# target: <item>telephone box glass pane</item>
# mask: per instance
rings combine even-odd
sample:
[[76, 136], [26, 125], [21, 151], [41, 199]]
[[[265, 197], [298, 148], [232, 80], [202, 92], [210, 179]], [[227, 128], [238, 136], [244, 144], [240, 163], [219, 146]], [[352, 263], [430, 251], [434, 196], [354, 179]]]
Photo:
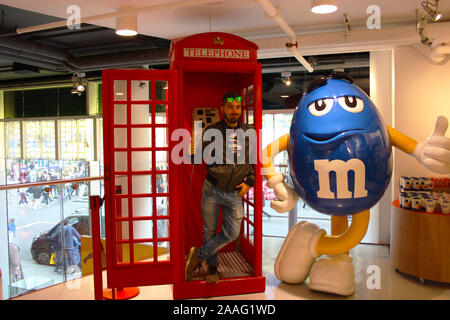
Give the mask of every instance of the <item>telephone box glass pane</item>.
[[152, 184], [151, 175], [133, 175], [132, 178], [132, 190], [133, 194], [148, 194], [152, 193]]
[[127, 243], [121, 243], [116, 245], [116, 261], [118, 264], [123, 263], [129, 263], [130, 259], [129, 260], [130, 249], [130, 245]]
[[151, 105], [147, 104], [132, 104], [131, 109], [131, 123], [134, 124], [151, 124], [152, 122]]
[[152, 142], [151, 128], [133, 128], [131, 129], [132, 143], [132, 148], [148, 148], [152, 146], [151, 140]]
[[168, 175], [166, 174], [157, 174], [156, 177], [156, 192], [159, 193], [167, 193], [168, 191]]
[[128, 176], [121, 175], [117, 175], [115, 179], [115, 188], [116, 194], [128, 194]]
[[129, 240], [129, 222], [127, 221], [120, 221], [116, 223], [116, 240], [118, 241], [125, 240]]
[[131, 99], [134, 101], [144, 101], [151, 100], [151, 81], [145, 80], [132, 80], [131, 83]]
[[158, 124], [167, 124], [167, 120], [166, 115], [168, 109], [166, 104], [157, 104], [155, 108], [156, 115], [155, 116], [155, 123]]
[[133, 247], [134, 249], [134, 261], [144, 263], [149, 262], [147, 263], [152, 262], [154, 261], [153, 254], [153, 243], [134, 243]]
[[127, 146], [127, 129], [125, 128], [114, 128], [114, 147], [117, 148], [126, 148]]
[[152, 197], [139, 197], [137, 198], [133, 198], [132, 202], [133, 208], [134, 216], [145, 217], [152, 217], [153, 199]]
[[168, 169], [167, 156], [167, 151], [156, 151], [155, 158], [156, 156], [156, 170], [166, 170]]
[[167, 94], [168, 92], [168, 81], [157, 80], [155, 86], [155, 99], [158, 100], [168, 100]]
[[254, 222], [254, 207], [251, 205], [249, 205], [249, 220], [252, 222]]
[[250, 204], [254, 204], [254, 188], [252, 188], [254, 187], [250, 188], [247, 194], [248, 196], [248, 200]]
[[139, 220], [137, 221], [133, 221], [133, 237], [135, 240], [144, 239], [149, 239], [153, 238], [153, 221], [151, 220]]
[[128, 170], [127, 157], [127, 152], [115, 152], [114, 155], [114, 170], [117, 171], [126, 171]]
[[152, 170], [152, 165], [151, 152], [149, 151], [135, 151], [137, 152], [132, 152], [132, 161], [131, 167], [132, 165], [132, 171], [147, 171]]
[[168, 238], [169, 236], [169, 220], [167, 219], [158, 219], [157, 222], [157, 238]]
[[127, 105], [125, 104], [118, 104], [114, 105], [114, 124], [117, 125], [126, 124], [127, 122]]
[[252, 105], [254, 102], [254, 86], [252, 85], [251, 84], [248, 88], [248, 92], [247, 90], [248, 96], [248, 105]]
[[117, 203], [116, 210], [116, 217], [119, 218], [127, 218], [128, 216], [128, 198], [116, 198], [116, 205]]
[[249, 226], [249, 239], [250, 243], [254, 244], [254, 229], [252, 225], [250, 223]]
[[248, 112], [248, 124], [254, 124], [253, 108], [251, 109], [249, 109]]
[[244, 238], [248, 239], [248, 222], [245, 218], [243, 221], [244, 221], [243, 226], [243, 232]]
[[127, 100], [127, 81], [125, 80], [114, 80], [114, 100], [120, 101], [121, 100]]
[[156, 143], [156, 147], [167, 147], [167, 138], [166, 134], [167, 130], [166, 128], [155, 128], [155, 135]]
[[158, 251], [158, 255], [157, 260], [160, 261], [170, 261], [170, 243], [167, 241], [163, 242], [158, 242], [157, 244], [158, 248], [157, 253]]
[[157, 210], [157, 216], [164, 216], [168, 215], [168, 198], [166, 197], [158, 197], [156, 198]]

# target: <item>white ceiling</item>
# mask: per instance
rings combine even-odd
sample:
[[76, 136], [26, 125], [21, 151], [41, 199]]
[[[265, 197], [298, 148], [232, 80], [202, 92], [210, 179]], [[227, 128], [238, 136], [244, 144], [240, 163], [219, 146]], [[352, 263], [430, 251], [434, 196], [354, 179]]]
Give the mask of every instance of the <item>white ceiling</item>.
[[[202, 32], [216, 31], [233, 33], [249, 39], [256, 39], [271, 36], [279, 36], [283, 34], [276, 23], [265, 16], [263, 11], [255, 2], [247, 0], [222, 0], [214, 4], [207, 4], [182, 8], [142, 13], [138, 15], [138, 32], [146, 35], [163, 38], [172, 39]], [[382, 25], [397, 24], [415, 21], [415, 9], [420, 7], [422, 0], [339, 0], [339, 11], [328, 15], [317, 15], [310, 12], [310, 0], [269, 0], [278, 8], [282, 16], [291, 27], [298, 33], [305, 31], [342, 28], [344, 24], [343, 14], [347, 13], [353, 26], [362, 26], [370, 15], [366, 12], [369, 5], [378, 5], [381, 10]], [[177, 2], [183, 0], [94, 0], [2, 0], [3, 4], [48, 15], [64, 18], [68, 17], [67, 8], [71, 5], [78, 5], [81, 9], [81, 16], [85, 17], [114, 12], [125, 6], [136, 8], [170, 2]], [[441, 0], [441, 10], [444, 14], [443, 20], [450, 20], [450, 0]], [[115, 28], [115, 19], [107, 19], [94, 22], [104, 27]]]

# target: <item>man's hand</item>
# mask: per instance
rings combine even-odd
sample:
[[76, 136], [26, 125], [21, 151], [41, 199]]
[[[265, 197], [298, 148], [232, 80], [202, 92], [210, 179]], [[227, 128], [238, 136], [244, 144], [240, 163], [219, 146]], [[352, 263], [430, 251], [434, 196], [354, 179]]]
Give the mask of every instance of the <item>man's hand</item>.
[[448, 127], [448, 121], [446, 117], [441, 116], [437, 119], [434, 132], [430, 135], [424, 143], [419, 143], [414, 150], [414, 155], [418, 161], [431, 171], [443, 174], [447, 174], [450, 173], [450, 138], [446, 137], [445, 133]]
[[241, 189], [239, 193], [239, 197], [243, 198], [248, 192], [249, 191], [251, 187], [245, 183], [244, 182], [236, 186], [236, 188]]

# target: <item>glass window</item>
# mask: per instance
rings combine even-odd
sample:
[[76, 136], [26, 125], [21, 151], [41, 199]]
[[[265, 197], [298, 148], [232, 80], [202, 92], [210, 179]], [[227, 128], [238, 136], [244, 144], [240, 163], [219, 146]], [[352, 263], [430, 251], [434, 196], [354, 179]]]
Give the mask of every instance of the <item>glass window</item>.
[[24, 159], [49, 159], [53, 160], [56, 159], [56, 148], [55, 125], [55, 121], [51, 120], [43, 120], [41, 121], [23, 121], [24, 154]]
[[20, 121], [10, 121], [6, 123], [6, 158], [12, 159], [17, 158], [21, 158], [21, 140], [20, 125]]
[[156, 124], [167, 124], [167, 118], [168, 106], [165, 104], [157, 104], [156, 107]]
[[59, 120], [58, 126], [59, 124], [60, 158], [63, 160], [93, 160], [93, 119], [80, 119], [74, 120]]
[[155, 99], [158, 100], [168, 100], [168, 81], [158, 80], [156, 81], [155, 90]]
[[98, 118], [96, 119], [97, 123], [97, 160], [100, 162], [101, 166], [101, 175], [103, 175], [103, 165], [104, 161], [103, 152], [103, 120], [102, 118]]
[[42, 146], [41, 153], [42, 154], [41, 159], [56, 159], [56, 147], [55, 126], [55, 122], [53, 121], [41, 121]]

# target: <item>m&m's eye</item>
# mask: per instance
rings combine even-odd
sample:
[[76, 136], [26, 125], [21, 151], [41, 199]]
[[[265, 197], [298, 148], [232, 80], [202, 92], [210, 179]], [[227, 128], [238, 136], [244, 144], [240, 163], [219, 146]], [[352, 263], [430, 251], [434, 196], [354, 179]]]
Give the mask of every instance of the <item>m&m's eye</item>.
[[333, 105], [334, 101], [334, 99], [320, 99], [313, 102], [308, 105], [308, 108], [311, 114], [315, 116], [322, 116], [328, 113], [331, 109]]
[[358, 113], [362, 111], [364, 108], [364, 104], [363, 100], [357, 97], [353, 96], [344, 96], [339, 98], [338, 97], [338, 101], [339, 105], [347, 111], [354, 113]]

